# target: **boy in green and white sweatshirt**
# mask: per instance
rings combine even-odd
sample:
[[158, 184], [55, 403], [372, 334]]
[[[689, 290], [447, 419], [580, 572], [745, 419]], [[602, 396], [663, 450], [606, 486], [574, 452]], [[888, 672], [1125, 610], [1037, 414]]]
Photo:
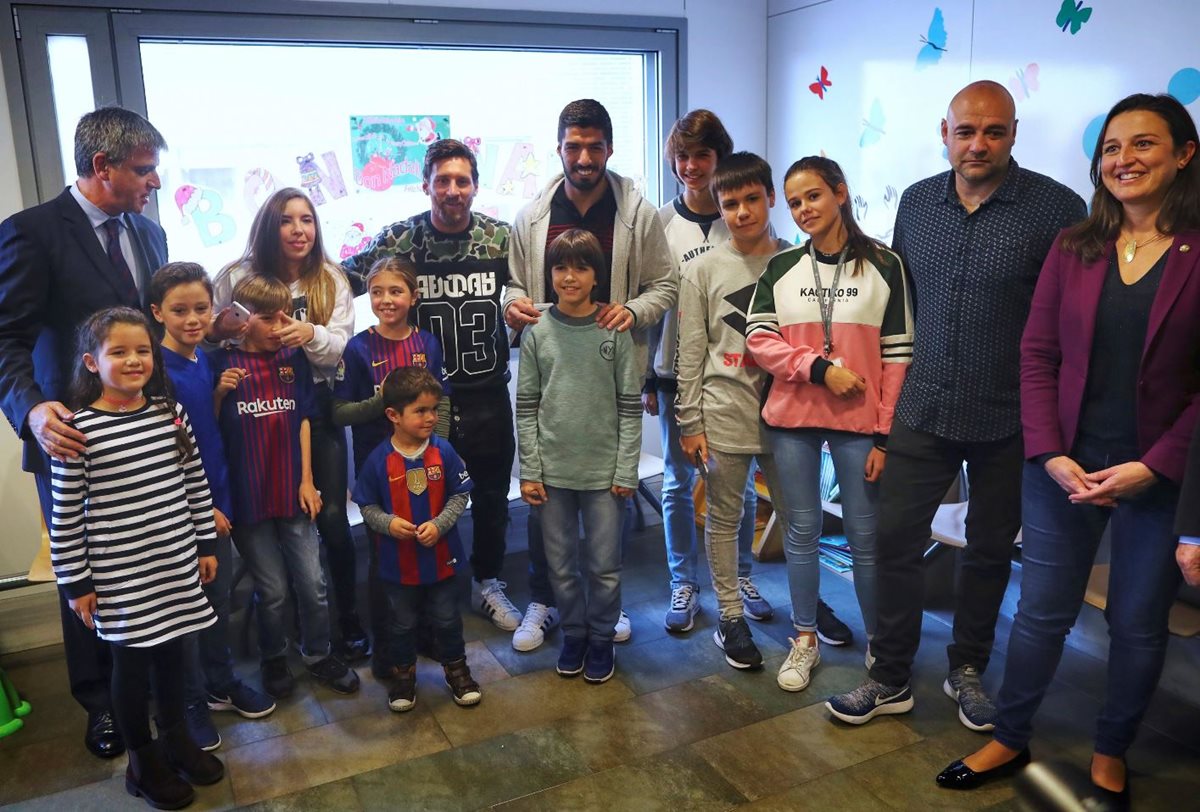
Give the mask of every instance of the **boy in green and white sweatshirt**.
[[[598, 307], [592, 300], [598, 270], [605, 267], [601, 245], [592, 233], [574, 228], [554, 239], [546, 253], [558, 302], [522, 335], [516, 402], [522, 498], [540, 513], [550, 580], [561, 619], [564, 641], [556, 671], [565, 677], [583, 673], [586, 681], [598, 683], [609, 679], [615, 671], [614, 630], [620, 611], [621, 527], [624, 501], [637, 490], [641, 435], [641, 365], [629, 333], [602, 329], [594, 320]], [[584, 539], [579, 539], [579, 517], [583, 517]], [[584, 558], [581, 577], [580, 549]]]

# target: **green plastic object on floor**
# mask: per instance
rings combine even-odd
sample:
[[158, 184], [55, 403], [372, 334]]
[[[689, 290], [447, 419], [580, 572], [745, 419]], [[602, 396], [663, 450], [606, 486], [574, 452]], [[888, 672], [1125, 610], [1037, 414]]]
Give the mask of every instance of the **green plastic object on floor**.
[[0, 738], [6, 737], [20, 729], [23, 725], [23, 717], [30, 713], [31, 707], [28, 701], [22, 700], [5, 672], [0, 668]]

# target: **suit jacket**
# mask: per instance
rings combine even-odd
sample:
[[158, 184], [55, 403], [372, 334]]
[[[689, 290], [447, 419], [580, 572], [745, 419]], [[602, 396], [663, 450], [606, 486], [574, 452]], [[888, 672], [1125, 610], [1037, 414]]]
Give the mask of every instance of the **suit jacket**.
[[[1049, 452], [1069, 453], [1077, 429], [1087, 382], [1098, 304], [1113, 245], [1095, 262], [1085, 264], [1079, 257], [1062, 249], [1057, 240], [1041, 271], [1021, 345], [1021, 406], [1026, 456], [1030, 459]], [[1136, 402], [1136, 422], [1141, 460], [1154, 471], [1178, 484], [1183, 478], [1189, 444], [1200, 413], [1200, 231], [1182, 231], [1175, 236], [1152, 307], [1138, 371]]]
[[[147, 305], [122, 293], [119, 274], [106, 254], [85, 214], [67, 188], [56, 199], [20, 212], [0, 223], [0, 409], [24, 442], [23, 466], [26, 471], [49, 473], [47, 459], [28, 430], [27, 415], [34, 406], [48, 400], [64, 401], [75, 361], [76, 330], [92, 313], [110, 306], [125, 305], [145, 310]], [[166, 236], [160, 226], [142, 215], [126, 214], [132, 239], [142, 265], [150, 274], [167, 261]]]
[[1193, 437], [1187, 460], [1187, 465], [1180, 496], [1176, 517], [1175, 532], [1180, 535], [1200, 537], [1200, 431], [1196, 431]]

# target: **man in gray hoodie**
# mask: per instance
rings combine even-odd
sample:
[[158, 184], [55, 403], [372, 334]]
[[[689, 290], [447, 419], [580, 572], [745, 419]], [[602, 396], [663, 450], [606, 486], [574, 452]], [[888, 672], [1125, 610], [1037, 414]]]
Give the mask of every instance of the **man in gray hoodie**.
[[[511, 234], [509, 246], [509, 282], [503, 297], [505, 321], [515, 332], [536, 321], [554, 296], [545, 257], [547, 247], [558, 235], [573, 227], [591, 231], [601, 244], [608, 266], [597, 289], [596, 301], [603, 303], [596, 316], [599, 328], [622, 331], [631, 330], [640, 370], [646, 368], [648, 330], [677, 302], [678, 276], [655, 205], [643, 197], [632, 181], [605, 169], [613, 151], [612, 124], [607, 110], [596, 100], [582, 99], [569, 103], [558, 116], [558, 150], [564, 173], [554, 178], [518, 215]], [[531, 604], [513, 638], [514, 649], [529, 652], [543, 644], [545, 631], [556, 624], [558, 615], [549, 583], [539, 526], [531, 519], [529, 537], [531, 568]], [[628, 619], [622, 612], [615, 640], [628, 639]]]

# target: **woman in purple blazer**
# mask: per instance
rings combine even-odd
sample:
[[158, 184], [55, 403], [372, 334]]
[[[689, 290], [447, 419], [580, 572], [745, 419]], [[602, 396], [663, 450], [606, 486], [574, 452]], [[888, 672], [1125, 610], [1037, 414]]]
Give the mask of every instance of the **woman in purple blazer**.
[[1129, 803], [1124, 758], [1159, 679], [1166, 651], [1168, 613], [1180, 581], [1173, 524], [1190, 439], [1200, 414], [1200, 160], [1196, 160], [1197, 128], [1185, 108], [1172, 97], [1137, 94], [1120, 101], [1108, 114], [1090, 166], [1095, 190], [1089, 218], [1062, 233], [1043, 266], [1022, 341], [1021, 404], [1026, 460], [1023, 481], [1023, 568], [1020, 603], [1010, 638], [994, 739], [975, 753], [948, 766], [936, 779], [943, 788], [968, 789], [1013, 773], [1028, 762], [1032, 720], [1056, 671], [1066, 636], [1078, 616], [1099, 541], [1107, 525], [1111, 530], [1111, 567], [1106, 615], [1110, 629], [1107, 692], [1099, 717], [1091, 767], [1092, 783], [1118, 805]]

